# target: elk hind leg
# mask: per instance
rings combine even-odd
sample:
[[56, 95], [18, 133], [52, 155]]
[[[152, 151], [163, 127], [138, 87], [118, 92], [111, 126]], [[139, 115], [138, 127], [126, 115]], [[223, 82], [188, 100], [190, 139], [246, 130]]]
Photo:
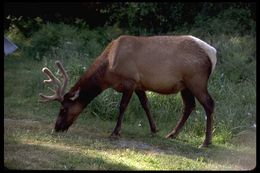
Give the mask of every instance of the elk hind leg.
[[[192, 88], [192, 92], [196, 98], [200, 103], [203, 107], [206, 114], [206, 126], [205, 135], [205, 139], [203, 143], [200, 147], [206, 147], [212, 143], [212, 132], [213, 116], [214, 106], [214, 102], [212, 98], [209, 93], [208, 93], [206, 80], [196, 80], [196, 82], [193, 82], [193, 87], [189, 87]], [[205, 81], [204, 83], [201, 81]], [[197, 82], [200, 81], [199, 83]]]
[[206, 126], [205, 135], [205, 139], [203, 143], [200, 147], [206, 147], [211, 144], [212, 144], [212, 132], [213, 116], [214, 106], [214, 102], [212, 98], [208, 92], [205, 92], [205, 94], [197, 98], [202, 105], [205, 111], [206, 115]]

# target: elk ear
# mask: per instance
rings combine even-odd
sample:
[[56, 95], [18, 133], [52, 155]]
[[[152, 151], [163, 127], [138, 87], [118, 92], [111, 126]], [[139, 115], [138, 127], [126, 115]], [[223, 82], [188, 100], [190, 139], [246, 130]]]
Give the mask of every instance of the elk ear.
[[80, 89], [79, 89], [75, 92], [74, 96], [70, 97], [69, 99], [73, 101], [79, 97], [79, 95]]

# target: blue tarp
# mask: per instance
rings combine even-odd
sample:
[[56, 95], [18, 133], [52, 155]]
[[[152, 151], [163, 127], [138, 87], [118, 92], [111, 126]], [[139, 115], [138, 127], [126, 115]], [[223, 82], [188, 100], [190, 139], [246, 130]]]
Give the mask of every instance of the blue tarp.
[[8, 39], [5, 37], [4, 38], [4, 52], [5, 56], [14, 52], [18, 47]]

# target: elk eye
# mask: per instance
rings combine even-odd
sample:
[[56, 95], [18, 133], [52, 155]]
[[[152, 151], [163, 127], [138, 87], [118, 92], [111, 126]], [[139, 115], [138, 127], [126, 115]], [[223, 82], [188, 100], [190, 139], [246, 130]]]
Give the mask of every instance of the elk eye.
[[67, 108], [62, 107], [61, 110], [62, 114], [65, 114], [67, 112]]
[[63, 111], [65, 114], [67, 112], [67, 108], [64, 108]]

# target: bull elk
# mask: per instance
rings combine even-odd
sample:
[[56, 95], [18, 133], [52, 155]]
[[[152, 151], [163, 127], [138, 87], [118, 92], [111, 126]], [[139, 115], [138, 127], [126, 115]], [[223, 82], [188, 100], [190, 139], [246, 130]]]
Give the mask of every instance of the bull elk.
[[43, 102], [56, 100], [61, 103], [60, 112], [56, 121], [55, 127], [55, 131], [67, 131], [70, 126], [86, 106], [98, 95], [106, 89], [111, 88], [122, 93], [122, 96], [119, 108], [119, 116], [115, 127], [111, 135], [113, 137], [118, 137], [120, 133], [123, 116], [129, 102], [134, 92], [136, 93], [145, 112], [149, 121], [150, 128], [152, 133], [156, 133], [157, 129], [148, 105], [148, 100], [145, 91], [151, 91], [163, 94], [170, 94], [180, 92], [183, 100], [184, 107], [182, 116], [174, 130], [167, 135], [166, 138], [175, 138], [178, 134], [195, 107], [195, 97], [204, 108], [206, 115], [206, 133], [204, 143], [200, 146], [208, 146], [212, 141], [212, 115], [214, 107], [214, 102], [207, 90], [207, 85], [210, 74], [213, 72], [217, 60], [216, 55], [216, 49], [203, 41], [195, 37], [187, 35], [183, 36], [153, 36], [149, 37], [121, 36], [110, 43], [90, 67], [84, 73], [72, 88], [66, 94], [65, 91], [68, 79], [68, 75], [59, 61], [55, 61], [63, 76], [63, 82], [53, 75], [51, 71], [45, 67], [41, 70], [49, 77], [49, 80], [44, 80], [44, 83], [52, 83], [56, 86], [56, 90], [51, 89], [55, 95], [49, 96], [40, 94]]

